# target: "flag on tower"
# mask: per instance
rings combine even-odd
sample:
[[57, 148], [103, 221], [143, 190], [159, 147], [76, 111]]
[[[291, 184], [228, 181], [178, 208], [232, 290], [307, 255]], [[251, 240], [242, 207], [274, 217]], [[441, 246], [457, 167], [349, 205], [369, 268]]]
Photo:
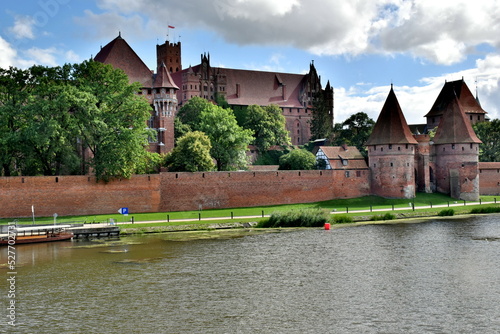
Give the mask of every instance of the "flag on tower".
[[175, 29], [175, 27], [170, 25], [168, 25], [168, 28], [173, 29]]

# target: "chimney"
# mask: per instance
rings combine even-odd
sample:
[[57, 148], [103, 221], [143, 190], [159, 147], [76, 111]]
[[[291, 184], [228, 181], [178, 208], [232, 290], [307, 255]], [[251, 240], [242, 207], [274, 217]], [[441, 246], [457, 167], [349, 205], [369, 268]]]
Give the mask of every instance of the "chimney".
[[282, 84], [282, 99], [286, 101], [287, 100], [286, 97], [286, 85], [284, 84]]
[[241, 90], [240, 85], [238, 82], [236, 85], [236, 94], [238, 98], [241, 97]]
[[348, 147], [346, 143], [344, 143], [344, 145], [343, 143], [341, 147], [345, 150], [343, 151], [346, 151], [348, 150]]

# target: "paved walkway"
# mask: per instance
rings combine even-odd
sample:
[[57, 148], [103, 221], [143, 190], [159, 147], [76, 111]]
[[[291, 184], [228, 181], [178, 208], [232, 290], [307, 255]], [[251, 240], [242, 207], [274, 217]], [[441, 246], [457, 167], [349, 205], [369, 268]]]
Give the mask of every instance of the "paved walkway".
[[[220, 217], [195, 218], [177, 219], [164, 220], [144, 221], [134, 221], [134, 224], [157, 223], [191, 222], [204, 221], [228, 220], [228, 221], [240, 219], [256, 219], [271, 216], [269, 215], [257, 215], [253, 216], [248, 216]], [[372, 209], [353, 210], [346, 208], [346, 210], [339, 210], [337, 209], [331, 212], [331, 214], [361, 213], [387, 212], [388, 211], [400, 211], [413, 209], [413, 202], [409, 202], [407, 207], [382, 208]], [[447, 204], [420, 206], [414, 208], [414, 210], [418, 210], [436, 208], [447, 208], [476, 205], [497, 204], [497, 202], [485, 202], [481, 201], [475, 202], [466, 202], [458, 200]], [[109, 224], [92, 224], [92, 226], [109, 226]], [[119, 222], [114, 224], [120, 225], [125, 224], [129, 224], [132, 222]]]

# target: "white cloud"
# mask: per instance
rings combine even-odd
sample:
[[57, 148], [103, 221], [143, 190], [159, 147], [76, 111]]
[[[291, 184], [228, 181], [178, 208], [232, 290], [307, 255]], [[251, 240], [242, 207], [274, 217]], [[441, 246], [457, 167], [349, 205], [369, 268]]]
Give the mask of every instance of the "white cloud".
[[16, 15], [14, 24], [12, 27], [8, 28], [8, 32], [13, 35], [14, 39], [24, 39], [22, 38], [34, 39], [35, 37], [33, 30], [33, 25], [34, 27], [35, 22], [33, 18], [29, 16], [24, 16]]
[[15, 61], [17, 54], [16, 50], [5, 40], [0, 36], [0, 67], [3, 68], [7, 68], [11, 66], [15, 66]]
[[164, 34], [167, 23], [186, 29], [207, 29], [217, 33], [228, 42], [243, 45], [255, 44], [262, 45], [283, 45], [296, 47], [321, 55], [342, 55], [351, 56], [366, 53], [404, 53], [439, 64], [453, 64], [461, 61], [479, 45], [486, 44], [495, 47], [500, 46], [500, 14], [497, 0], [470, 1], [466, 0], [384, 0], [362, 1], [327, 0], [217, 0], [213, 1], [197, 0], [170, 0], [168, 7], [162, 0], [99, 0], [98, 4], [103, 13], [86, 12], [77, 22], [99, 35], [109, 37], [115, 35], [119, 29], [127, 30], [127, 35], [132, 38], [139, 37], [147, 26], [149, 34]]
[[[423, 78], [420, 86], [394, 86], [394, 90], [406, 119], [409, 124], [420, 124], [426, 122], [424, 116], [431, 108], [446, 81], [460, 80], [462, 77], [474, 95], [476, 91], [476, 79], [479, 99], [483, 108], [491, 119], [500, 118], [500, 55], [489, 55], [482, 59], [477, 59], [475, 68], [453, 73], [448, 73], [441, 76]], [[383, 86], [369, 87], [365, 90], [365, 83], [347, 88], [341, 87], [335, 89], [335, 122], [340, 123], [353, 114], [361, 111], [367, 113], [371, 119], [377, 119], [389, 92], [390, 86]]]

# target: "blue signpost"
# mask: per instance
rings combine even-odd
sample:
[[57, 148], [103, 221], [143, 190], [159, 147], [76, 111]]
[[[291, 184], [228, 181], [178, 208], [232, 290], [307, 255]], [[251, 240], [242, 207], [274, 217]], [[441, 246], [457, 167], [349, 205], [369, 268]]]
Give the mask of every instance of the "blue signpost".
[[120, 208], [118, 211], [119, 213], [124, 215], [127, 216], [129, 212], [128, 211], [128, 207], [122, 207], [124, 208]]

